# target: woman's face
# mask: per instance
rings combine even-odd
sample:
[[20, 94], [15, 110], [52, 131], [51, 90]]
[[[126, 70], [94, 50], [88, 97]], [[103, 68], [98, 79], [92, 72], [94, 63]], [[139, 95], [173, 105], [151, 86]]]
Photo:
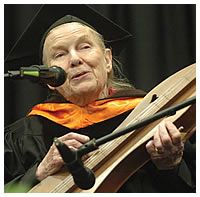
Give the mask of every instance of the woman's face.
[[105, 49], [102, 45], [99, 38], [93, 30], [88, 27], [76, 22], [71, 23], [63, 24], [51, 30], [46, 39], [44, 44], [43, 53], [43, 59], [45, 63], [49, 66], [57, 65], [63, 68], [67, 74], [67, 79], [65, 83], [61, 86], [57, 88], [58, 92], [62, 94], [69, 101], [73, 102], [73, 99], [79, 99], [76, 97], [82, 97], [89, 100], [94, 96], [96, 100], [97, 99], [105, 96], [108, 73], [110, 73], [112, 69], [112, 55], [110, 49]]

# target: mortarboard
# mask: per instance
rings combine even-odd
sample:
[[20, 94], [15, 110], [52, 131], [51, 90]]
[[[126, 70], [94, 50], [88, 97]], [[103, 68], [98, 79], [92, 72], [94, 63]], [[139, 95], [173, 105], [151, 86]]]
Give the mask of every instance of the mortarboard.
[[94, 28], [99, 34], [103, 35], [104, 39], [109, 47], [111, 47], [113, 52], [113, 56], [118, 56], [120, 53], [123, 47], [133, 36], [128, 32], [107, 18], [103, 16], [95, 10], [88, 5], [80, 4], [45, 4], [47, 5], [42, 5], [24, 32], [12, 48], [5, 59], [5, 65], [9, 67], [14, 66], [28, 66], [41, 63], [40, 58], [40, 43], [45, 33], [50, 26], [58, 20], [63, 17], [67, 15], [71, 15], [77, 17]]
[[17, 68], [21, 66], [28, 66], [41, 63], [39, 54], [40, 52], [40, 43], [44, 34], [51, 25], [61, 18], [67, 15], [71, 15], [77, 17], [81, 20], [93, 27], [98, 32], [103, 35], [104, 39], [108, 46], [112, 48], [113, 54], [114, 56], [118, 56], [123, 46], [132, 36], [131, 34], [107, 18], [103, 16], [95, 10], [88, 5], [80, 4], [45, 4], [47, 5], [42, 5], [24, 32], [12, 48], [5, 59], [5, 65], [13, 66]]

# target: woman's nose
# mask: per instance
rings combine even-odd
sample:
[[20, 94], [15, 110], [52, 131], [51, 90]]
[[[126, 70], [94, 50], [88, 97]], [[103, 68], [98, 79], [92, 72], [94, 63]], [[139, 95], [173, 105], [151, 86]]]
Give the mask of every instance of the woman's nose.
[[82, 60], [79, 55], [78, 55], [76, 51], [71, 51], [70, 54], [70, 66], [75, 67], [73, 66], [77, 66], [81, 64], [82, 64]]

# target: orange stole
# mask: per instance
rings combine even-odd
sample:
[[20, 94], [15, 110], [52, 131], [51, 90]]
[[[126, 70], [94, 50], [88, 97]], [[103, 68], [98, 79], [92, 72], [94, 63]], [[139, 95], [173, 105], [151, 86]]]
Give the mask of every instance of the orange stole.
[[112, 118], [125, 112], [134, 108], [141, 102], [143, 98], [114, 98], [112, 99], [105, 99], [96, 101], [86, 106], [82, 107], [76, 105], [71, 103], [47, 103], [39, 104], [33, 107], [31, 112], [27, 115], [39, 115], [44, 117], [52, 121], [69, 128], [72, 129], [78, 129], [83, 128], [96, 123]]

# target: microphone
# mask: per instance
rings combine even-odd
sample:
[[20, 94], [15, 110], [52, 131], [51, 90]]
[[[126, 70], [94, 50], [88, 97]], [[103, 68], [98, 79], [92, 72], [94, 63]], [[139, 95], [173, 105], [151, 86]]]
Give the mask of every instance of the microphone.
[[77, 151], [74, 151], [72, 150], [66, 145], [62, 142], [60, 141], [56, 138], [54, 138], [54, 142], [65, 163], [68, 170], [71, 174], [73, 178], [75, 184], [80, 188], [85, 190], [89, 189], [93, 187], [95, 183], [95, 176], [93, 172], [93, 171], [86, 167], [84, 165], [77, 153]]
[[45, 65], [32, 65], [34, 66], [26, 67], [20, 67], [20, 70], [16, 71], [8, 71], [8, 73], [4, 74], [4, 77], [7, 78], [26, 78], [30, 79], [34, 81], [38, 81], [49, 85], [53, 87], [57, 87], [61, 85], [66, 81], [67, 75], [65, 71], [60, 67], [56, 66], [53, 66], [49, 67]]

